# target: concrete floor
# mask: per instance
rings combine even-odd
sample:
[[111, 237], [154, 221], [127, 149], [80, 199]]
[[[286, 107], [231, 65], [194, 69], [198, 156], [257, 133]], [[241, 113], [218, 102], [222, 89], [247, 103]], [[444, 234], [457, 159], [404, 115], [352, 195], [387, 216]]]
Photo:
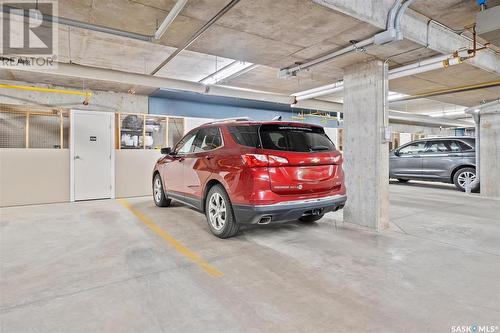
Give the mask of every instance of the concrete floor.
[[210, 235], [204, 216], [180, 204], [164, 209], [156, 208], [150, 198], [127, 199], [129, 203], [221, 272], [221, 277], [210, 276], [151, 230], [125, 207], [113, 200], [7, 208], [1, 210], [1, 301], [0, 316], [2, 332], [359, 332], [452, 332], [452, 325], [500, 325], [500, 273], [500, 202], [467, 196], [446, 185], [411, 183], [391, 185], [391, 229], [379, 234], [342, 223], [341, 213], [335, 213], [314, 225], [292, 224], [245, 229], [236, 238], [221, 240]]

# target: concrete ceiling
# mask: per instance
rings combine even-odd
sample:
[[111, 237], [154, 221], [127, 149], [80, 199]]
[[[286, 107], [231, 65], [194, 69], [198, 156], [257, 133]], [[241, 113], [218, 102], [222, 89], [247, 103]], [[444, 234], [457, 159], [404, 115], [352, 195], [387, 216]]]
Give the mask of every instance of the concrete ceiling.
[[[475, 23], [475, 13], [478, 11], [477, 0], [441, 0], [439, 1], [415, 1], [411, 8], [424, 15], [442, 23], [443, 24], [455, 30], [459, 31]], [[489, 7], [492, 7], [500, 5], [500, 0], [489, 0], [487, 3]]]
[[[158, 76], [194, 81], [198, 81], [237, 59], [262, 65], [223, 84], [233, 86], [289, 94], [334, 82], [343, 78], [343, 67], [374, 58], [385, 59], [391, 57], [391, 67], [427, 58], [437, 53], [411, 41], [405, 40], [387, 45], [366, 48], [366, 52], [357, 52], [349, 54], [299, 73], [295, 78], [277, 79], [277, 69], [320, 56], [349, 44], [349, 40], [362, 40], [381, 30], [342, 13], [317, 4], [309, 0], [242, 0], [226, 14], [200, 38], [159, 72]], [[227, 4], [230, 0], [190, 0], [158, 43], [144, 42], [75, 28], [59, 27], [59, 61], [139, 73], [149, 73], [208, 20]], [[151, 36], [176, 1], [169, 0], [66, 0], [59, 2], [59, 16], [90, 23]], [[475, 83], [499, 80], [498, 76], [468, 65], [461, 65], [391, 81], [390, 89], [401, 93], [412, 94]], [[473, 22], [477, 7], [474, 0], [444, 0], [440, 1], [416, 1], [412, 9], [459, 30]], [[132, 89], [139, 93], [149, 93], [152, 89], [107, 82], [78, 80], [50, 75], [31, 74], [1, 70], [0, 79], [40, 82], [80, 87], [84, 84], [91, 89], [126, 91]], [[436, 97], [436, 100], [467, 106], [500, 96], [500, 88], [490, 88], [472, 92]], [[336, 96], [325, 96], [324, 100], [333, 100]], [[490, 5], [500, 2], [495, 0]]]
[[[410, 95], [412, 95], [444, 89], [478, 84], [486, 82], [491, 82], [500, 80], [499, 76], [478, 69], [466, 63], [412, 76], [391, 80], [389, 85], [391, 91], [395, 91]], [[432, 97], [436, 100], [466, 106], [471, 106], [476, 105], [483, 101], [488, 101], [500, 97], [500, 86], [495, 87]]]

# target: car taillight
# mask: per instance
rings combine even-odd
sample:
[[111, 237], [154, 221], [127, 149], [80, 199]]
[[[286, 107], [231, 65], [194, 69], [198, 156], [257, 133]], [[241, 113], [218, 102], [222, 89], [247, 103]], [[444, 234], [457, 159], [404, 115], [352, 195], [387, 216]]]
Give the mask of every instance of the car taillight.
[[283, 157], [273, 155], [255, 154], [243, 154], [242, 158], [245, 164], [250, 167], [276, 166], [279, 166], [288, 164], [288, 160]]
[[269, 164], [267, 155], [259, 154], [246, 154], [241, 156], [245, 164], [250, 167], [268, 166], [268, 164]]
[[272, 155], [268, 155], [269, 165], [272, 166], [277, 166], [284, 165], [288, 164], [288, 160], [286, 158]]

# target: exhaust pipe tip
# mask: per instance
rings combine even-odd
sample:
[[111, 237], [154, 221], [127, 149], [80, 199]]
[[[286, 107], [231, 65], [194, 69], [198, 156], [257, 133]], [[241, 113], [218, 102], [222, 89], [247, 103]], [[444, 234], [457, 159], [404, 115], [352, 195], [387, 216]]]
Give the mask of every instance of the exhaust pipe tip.
[[271, 216], [262, 216], [258, 223], [259, 224], [261, 225], [268, 224], [271, 222], [272, 218]]

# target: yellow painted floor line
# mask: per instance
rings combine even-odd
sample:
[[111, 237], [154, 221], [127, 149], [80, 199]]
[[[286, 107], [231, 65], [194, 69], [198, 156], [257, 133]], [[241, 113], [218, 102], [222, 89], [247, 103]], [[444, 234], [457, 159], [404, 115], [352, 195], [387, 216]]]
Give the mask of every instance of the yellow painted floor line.
[[168, 243], [172, 246], [180, 253], [191, 261], [197, 265], [212, 277], [219, 277], [224, 274], [218, 270], [189, 249], [171, 235], [162, 229], [150, 218], [138, 210], [133, 207], [127, 200], [123, 199], [118, 199], [118, 202], [126, 208], [132, 213], [151, 230], [161, 237]]

